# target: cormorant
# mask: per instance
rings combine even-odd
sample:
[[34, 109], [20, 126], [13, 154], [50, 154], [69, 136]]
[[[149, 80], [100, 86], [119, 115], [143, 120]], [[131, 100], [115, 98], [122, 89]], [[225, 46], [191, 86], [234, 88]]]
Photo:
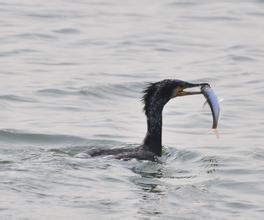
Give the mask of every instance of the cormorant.
[[201, 94], [201, 91], [185, 91], [185, 89], [196, 87], [200, 87], [210, 84], [204, 83], [195, 84], [180, 80], [167, 79], [157, 82], [151, 83], [147, 86], [143, 92], [144, 94], [142, 98], [144, 105], [143, 109], [145, 113], [147, 120], [147, 132], [142, 144], [138, 147], [130, 149], [128, 148], [104, 149], [97, 149], [91, 150], [88, 154], [93, 157], [93, 156], [114, 155], [115, 158], [120, 159], [125, 159], [125, 160], [134, 158], [142, 160], [156, 160], [158, 156], [161, 156], [162, 152], [162, 112], [165, 105], [170, 99], [175, 97], [182, 96], [190, 95]]

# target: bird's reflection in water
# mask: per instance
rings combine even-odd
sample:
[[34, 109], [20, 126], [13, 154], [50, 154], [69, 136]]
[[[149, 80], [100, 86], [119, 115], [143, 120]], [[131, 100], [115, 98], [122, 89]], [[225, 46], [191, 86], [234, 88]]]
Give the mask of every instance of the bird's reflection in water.
[[163, 176], [163, 169], [162, 164], [158, 164], [153, 162], [148, 162], [142, 164], [132, 169], [134, 173], [139, 175], [135, 176], [130, 180], [141, 190], [138, 191], [140, 199], [139, 198], [138, 213], [139, 215], [152, 217], [156, 216], [160, 216], [162, 213], [161, 204], [164, 199], [166, 199], [166, 187], [161, 180]]
[[[178, 158], [174, 161], [170, 161], [167, 163], [144, 162], [132, 168], [132, 171], [138, 175], [131, 178], [131, 181], [138, 187], [139, 191], [137, 191], [139, 194], [138, 215], [143, 216], [155, 217], [166, 215], [166, 208], [163, 204], [167, 204], [170, 199], [170, 194], [175, 193], [179, 196], [179, 200], [189, 199], [191, 197], [201, 196], [201, 192], [206, 197], [208, 192], [209, 191], [203, 188], [207, 186], [206, 182], [211, 180], [213, 174], [216, 172], [219, 162], [217, 158], [213, 156], [204, 156], [202, 157], [198, 156], [187, 163], [183, 163]], [[186, 192], [189, 188], [190, 192]]]
[[140, 188], [141, 189], [139, 193], [140, 197], [138, 214], [146, 216], [158, 216], [162, 214], [162, 209], [161, 205], [164, 199], [165, 201], [166, 197], [166, 191], [161, 184], [147, 182], [144, 178], [141, 180], [135, 180], [135, 182]]

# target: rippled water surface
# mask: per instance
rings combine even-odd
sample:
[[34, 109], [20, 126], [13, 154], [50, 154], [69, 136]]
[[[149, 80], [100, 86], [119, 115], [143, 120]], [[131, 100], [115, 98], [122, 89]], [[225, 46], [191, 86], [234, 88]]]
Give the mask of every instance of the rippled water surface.
[[[52, 1], [14, 0], [6, 1], [0, 0], [0, 77], [0, 219], [262, 219], [264, 214], [264, 151], [263, 146], [264, 116], [264, 83], [264, 0], [241, 1], [190, 0], [138, 1], [56, 0]], [[138, 146], [144, 137], [146, 129], [145, 117], [142, 111], [141, 92], [147, 82], [154, 82], [165, 78], [175, 78], [193, 82], [209, 82], [222, 101], [218, 139], [210, 129], [212, 121], [208, 107], [203, 108], [204, 98], [200, 96], [173, 99], [165, 108], [163, 116], [163, 140], [164, 150], [160, 163], [134, 160], [122, 161], [107, 157], [88, 158], [87, 153], [90, 149]]]

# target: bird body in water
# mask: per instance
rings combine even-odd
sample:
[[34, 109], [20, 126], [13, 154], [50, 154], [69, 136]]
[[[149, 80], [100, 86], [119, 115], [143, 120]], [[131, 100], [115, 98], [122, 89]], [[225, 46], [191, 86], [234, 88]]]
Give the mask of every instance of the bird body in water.
[[112, 155], [118, 159], [122, 159], [126, 160], [134, 158], [142, 160], [150, 160], [155, 161], [162, 153], [162, 112], [164, 107], [169, 100], [175, 97], [182, 96], [190, 95], [201, 94], [201, 90], [190, 92], [184, 90], [194, 87], [201, 87], [209, 84], [205, 83], [194, 84], [180, 80], [173, 80], [167, 79], [155, 83], [151, 83], [147, 86], [143, 92], [144, 94], [142, 100], [144, 104], [144, 110], [147, 120], [147, 132], [143, 142], [139, 147], [129, 149], [129, 148], [102, 149], [95, 149], [89, 152], [89, 155], [93, 157], [96, 156]]

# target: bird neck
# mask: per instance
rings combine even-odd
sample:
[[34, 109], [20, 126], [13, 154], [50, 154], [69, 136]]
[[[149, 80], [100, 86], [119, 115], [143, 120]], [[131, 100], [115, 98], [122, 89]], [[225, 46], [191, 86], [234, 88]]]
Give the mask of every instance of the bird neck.
[[148, 150], [152, 152], [156, 155], [161, 156], [162, 148], [162, 114], [163, 106], [157, 106], [153, 108], [148, 108], [150, 109], [147, 113], [146, 111], [147, 121], [147, 131], [143, 144]]

